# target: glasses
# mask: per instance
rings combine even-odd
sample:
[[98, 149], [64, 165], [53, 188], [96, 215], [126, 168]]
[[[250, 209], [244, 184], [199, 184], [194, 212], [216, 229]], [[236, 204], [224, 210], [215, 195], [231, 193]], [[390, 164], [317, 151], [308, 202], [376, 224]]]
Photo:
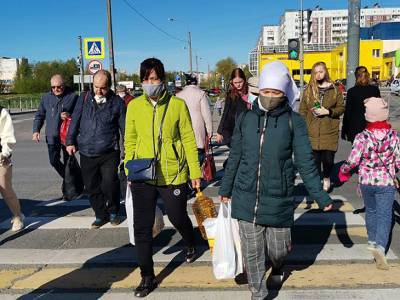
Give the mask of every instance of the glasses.
[[64, 87], [61, 85], [57, 86], [51, 86], [52, 89], [61, 89]]

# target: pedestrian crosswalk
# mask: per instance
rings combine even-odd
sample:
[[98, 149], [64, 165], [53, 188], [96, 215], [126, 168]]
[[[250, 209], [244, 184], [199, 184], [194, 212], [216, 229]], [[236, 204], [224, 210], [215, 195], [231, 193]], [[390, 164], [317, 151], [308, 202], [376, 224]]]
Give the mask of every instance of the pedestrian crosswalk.
[[[131, 289], [139, 282], [135, 248], [129, 244], [126, 219], [118, 226], [114, 227], [108, 224], [97, 230], [89, 229], [94, 217], [88, 199], [83, 198], [68, 202], [60, 200], [38, 201], [26, 215], [26, 228], [21, 232], [14, 235], [7, 231], [10, 220], [0, 221], [0, 229], [3, 233], [0, 243], [0, 266], [11, 266], [14, 273], [5, 273], [13, 278], [5, 288], [12, 290], [32, 290], [37, 292], [48, 289], [54, 290], [87, 288], [96, 290], [104, 288], [101, 282], [91, 282], [90, 276], [96, 277], [99, 272], [109, 272], [110, 276], [103, 280], [107, 289], [115, 287]], [[299, 280], [312, 281], [319, 276], [333, 276], [338, 272], [346, 272], [347, 268], [354, 268], [356, 264], [368, 274], [375, 277], [373, 284], [379, 283], [380, 273], [374, 268], [372, 254], [366, 249], [367, 239], [364, 216], [353, 213], [354, 208], [351, 202], [342, 195], [333, 193], [335, 211], [324, 213], [318, 209], [315, 203], [307, 203], [307, 196], [299, 192], [295, 199], [295, 225], [292, 231], [292, 251], [285, 262], [292, 275], [287, 279], [286, 286], [296, 288]], [[207, 245], [196, 228], [196, 240], [199, 257], [195, 263], [189, 266], [183, 265], [184, 259], [180, 237], [165, 216], [165, 230], [154, 240], [154, 258], [156, 269], [162, 276], [161, 288], [178, 287], [177, 278], [181, 278], [183, 290], [197, 289], [200, 285], [204, 289], [226, 288], [232, 290], [238, 289], [246, 295], [242, 298], [247, 300], [246, 285], [239, 285], [232, 280], [218, 282], [213, 278], [211, 263], [212, 257]], [[222, 165], [230, 152], [226, 146], [218, 146], [213, 147], [219, 177], [222, 173]], [[215, 204], [219, 205], [218, 191], [219, 179], [204, 190], [205, 194], [212, 198]], [[365, 281], [355, 283], [350, 280], [330, 284], [333, 286], [350, 287], [360, 285], [370, 285], [370, 277], [366, 276]], [[397, 264], [398, 256], [390, 249], [387, 256], [390, 264]], [[197, 224], [191, 209], [193, 198], [188, 201], [188, 211], [193, 224]], [[301, 178], [297, 178], [296, 183], [299, 188], [302, 184]], [[85, 270], [86, 277], [77, 276]], [[14, 272], [21, 269], [20, 278]], [[321, 283], [320, 287], [326, 287], [326, 283]], [[117, 273], [124, 272], [123, 278]], [[0, 289], [4, 287], [0, 281]], [[304, 267], [289, 267], [300, 265]], [[5, 272], [0, 270], [0, 276]]]

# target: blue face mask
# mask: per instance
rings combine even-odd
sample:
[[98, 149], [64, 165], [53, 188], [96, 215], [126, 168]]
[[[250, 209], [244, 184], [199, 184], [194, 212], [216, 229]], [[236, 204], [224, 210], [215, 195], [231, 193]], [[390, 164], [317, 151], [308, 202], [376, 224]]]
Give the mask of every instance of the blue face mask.
[[143, 91], [151, 98], [156, 98], [160, 96], [164, 90], [164, 83], [162, 82], [159, 84], [142, 84]]
[[249, 93], [248, 98], [248, 102], [250, 103], [254, 103], [257, 98], [259, 97], [253, 94]]

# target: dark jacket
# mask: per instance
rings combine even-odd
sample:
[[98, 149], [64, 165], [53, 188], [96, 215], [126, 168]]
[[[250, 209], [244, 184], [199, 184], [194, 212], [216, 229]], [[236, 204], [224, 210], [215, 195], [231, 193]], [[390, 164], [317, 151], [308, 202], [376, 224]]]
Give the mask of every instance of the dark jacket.
[[67, 145], [77, 145], [81, 154], [88, 156], [99, 156], [115, 150], [119, 150], [119, 143], [120, 135], [124, 135], [126, 109], [123, 101], [114, 92], [110, 91], [107, 96], [107, 101], [103, 104], [98, 105], [91, 94], [85, 99], [86, 93], [82, 93], [78, 100], [72, 116], [71, 123], [68, 132], [66, 141]]
[[[320, 207], [328, 206], [332, 201], [327, 193], [323, 191], [314, 160], [304, 120], [296, 113], [292, 111], [287, 102], [267, 114], [259, 109], [258, 103], [253, 103], [253, 109], [245, 114], [243, 118], [239, 117], [232, 140], [230, 153], [219, 194], [223, 196], [232, 197], [232, 217], [249, 222], [276, 227], [289, 227], [293, 225], [294, 220], [294, 198], [293, 194], [295, 177], [292, 156], [293, 151], [298, 170], [311, 197], [317, 201]], [[289, 113], [291, 116], [293, 132], [289, 124]]]
[[43, 95], [38, 109], [35, 115], [33, 123], [33, 132], [40, 132], [40, 131], [45, 121], [46, 123], [45, 133], [46, 137], [46, 142], [49, 144], [59, 144], [60, 142], [59, 132], [62, 121], [61, 120], [61, 112], [67, 112], [72, 115], [78, 96], [70, 89], [65, 87], [63, 95], [59, 98], [51, 92], [49, 92]]
[[224, 109], [220, 122], [217, 132], [218, 134], [222, 135], [224, 139], [224, 143], [229, 144], [231, 143], [231, 139], [234, 131], [236, 118], [243, 112], [247, 110], [247, 106], [246, 102], [239, 97], [233, 98], [228, 94], [227, 99], [226, 97]]
[[381, 97], [379, 88], [371, 85], [365, 86], [356, 85], [348, 90], [346, 98], [346, 102], [341, 135], [342, 139], [350, 141], [352, 144], [357, 134], [362, 132], [365, 128], [367, 123], [365, 119], [365, 111], [364, 100], [371, 97]]
[[316, 99], [310, 95], [308, 90], [305, 91], [304, 96], [300, 104], [299, 113], [305, 119], [311, 144], [313, 150], [324, 150], [337, 151], [338, 147], [339, 131], [340, 117], [344, 112], [345, 109], [343, 100], [343, 96], [336, 86], [332, 85], [327, 90], [323, 96], [321, 105], [325, 108], [329, 110], [329, 115], [321, 116], [314, 116], [311, 110], [314, 106]]

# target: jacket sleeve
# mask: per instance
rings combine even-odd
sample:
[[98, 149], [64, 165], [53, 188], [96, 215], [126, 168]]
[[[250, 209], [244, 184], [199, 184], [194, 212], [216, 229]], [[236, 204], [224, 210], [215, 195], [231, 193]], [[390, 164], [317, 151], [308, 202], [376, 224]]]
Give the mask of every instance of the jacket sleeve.
[[69, 107], [67, 108], [67, 112], [71, 114], [72, 114], [76, 105], [78, 98], [78, 96], [74, 93], [72, 93], [71, 96], [72, 97]]
[[221, 117], [220, 123], [217, 130], [217, 133], [221, 135], [224, 133], [224, 129], [225, 123], [229, 113], [231, 106], [232, 102], [227, 96], [226, 98], [223, 113]]
[[353, 144], [352, 149], [348, 158], [342, 165], [340, 169], [342, 173], [346, 174], [350, 173], [350, 171], [359, 165], [362, 155], [365, 151], [366, 143], [362, 137], [362, 133], [356, 136], [354, 141]]
[[123, 136], [124, 138], [125, 132], [126, 114], [126, 109], [125, 105], [123, 101], [118, 101], [119, 105], [119, 130], [122, 138]]
[[[242, 123], [244, 119], [244, 116], [239, 116], [235, 126], [231, 142], [231, 146], [228, 160], [225, 168], [224, 175], [219, 191], [219, 195], [229, 197], [231, 197], [235, 178], [239, 165], [242, 154], [242, 136], [240, 128]], [[245, 115], [245, 112], [241, 113]]]
[[40, 131], [44, 123], [45, 118], [46, 114], [46, 109], [44, 104], [45, 98], [45, 96], [43, 96], [39, 105], [39, 107], [35, 115], [33, 123], [33, 133], [37, 132], [41, 132]]
[[305, 119], [306, 119], [308, 111], [307, 105], [307, 101], [304, 95], [302, 100], [301, 98], [301, 100], [299, 110], [299, 114]]
[[189, 168], [190, 175], [190, 179], [198, 179], [202, 177], [200, 166], [199, 164], [197, 148], [195, 137], [191, 122], [189, 111], [185, 103], [182, 100], [182, 105], [180, 110], [179, 125], [179, 131], [181, 139], [182, 144], [185, 152], [186, 158]]
[[374, 90], [373, 97], [377, 97], [380, 98], [381, 96], [380, 89], [378, 87], [374, 86]]
[[206, 127], [207, 134], [210, 136], [212, 136], [213, 131], [212, 122], [212, 117], [210, 108], [209, 104], [209, 100], [205, 92], [203, 95], [200, 101], [200, 105], [201, 113], [203, 117]]
[[125, 127], [124, 144], [125, 154], [124, 163], [126, 166], [126, 163], [134, 157], [136, 149], [137, 139], [136, 124], [135, 126], [134, 111], [135, 111], [134, 106], [135, 102], [133, 101], [128, 104], [128, 106], [125, 121]]
[[349, 118], [351, 115], [352, 95], [352, 91], [350, 88], [349, 91], [347, 93], [346, 99], [345, 108], [342, 125], [341, 134], [341, 138], [344, 140], [348, 140], [348, 136], [349, 132], [348, 133], [349, 127]]
[[400, 143], [399, 134], [397, 131], [396, 134], [397, 142], [394, 150], [395, 162], [395, 166], [396, 174], [400, 169]]
[[322, 188], [320, 180], [312, 152], [312, 150], [308, 136], [307, 129], [305, 121], [301, 118], [292, 113], [293, 117], [294, 128], [293, 141], [293, 146], [295, 162], [298, 169], [302, 178], [306, 188], [312, 198], [316, 199], [317, 202], [320, 208], [323, 208], [332, 203], [332, 199], [330, 197]]
[[71, 118], [71, 122], [67, 133], [66, 142], [67, 146], [68, 146], [72, 145], [77, 146], [77, 140], [76, 140], [79, 133], [80, 124], [83, 108], [84, 102], [84, 98], [86, 95], [86, 93], [82, 93], [79, 97], [74, 108]]
[[7, 110], [6, 109], [2, 109], [0, 117], [0, 133], [1, 147], [2, 147], [1, 151], [1, 155], [4, 157], [10, 157], [10, 156], [12, 152], [11, 145], [16, 143], [15, 135], [14, 134], [14, 130], [11, 117]]
[[343, 94], [335, 87], [334, 87], [336, 95], [336, 103], [335, 107], [334, 107], [329, 110], [330, 112], [330, 117], [334, 118], [338, 118], [344, 113], [345, 109], [343, 97]]

